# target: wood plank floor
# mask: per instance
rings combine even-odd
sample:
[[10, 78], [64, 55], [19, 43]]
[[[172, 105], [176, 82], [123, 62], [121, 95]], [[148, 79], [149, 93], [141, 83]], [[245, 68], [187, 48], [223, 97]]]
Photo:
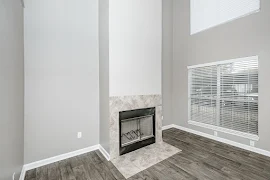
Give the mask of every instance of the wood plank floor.
[[[202, 180], [270, 180], [270, 158], [218, 142], [173, 128], [163, 131], [163, 140], [168, 143], [182, 150], [182, 152], [175, 155], [139, 173], [128, 179], [129, 180], [193, 180], [197, 179]], [[25, 180], [123, 180], [125, 179], [112, 163], [107, 161], [106, 160], [99, 151], [95, 151], [42, 167], [33, 170], [27, 171]]]

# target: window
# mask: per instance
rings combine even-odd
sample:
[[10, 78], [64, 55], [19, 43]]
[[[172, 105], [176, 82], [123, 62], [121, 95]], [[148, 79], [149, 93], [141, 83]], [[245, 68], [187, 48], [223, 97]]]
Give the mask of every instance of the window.
[[226, 132], [244, 137], [255, 140], [258, 140], [258, 56], [243, 58], [239, 59], [207, 64], [188, 67], [189, 79], [189, 123], [200, 126], [213, 129], [219, 131]]
[[210, 28], [227, 22], [244, 16], [248, 15], [252, 13], [257, 12], [260, 10], [260, 0], [190, 0], [190, 18], [191, 34], [194, 34], [199, 32]]

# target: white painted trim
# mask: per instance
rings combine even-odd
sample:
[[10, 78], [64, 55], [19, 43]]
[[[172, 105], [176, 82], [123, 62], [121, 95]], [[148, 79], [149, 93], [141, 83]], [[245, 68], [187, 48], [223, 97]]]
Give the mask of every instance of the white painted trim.
[[108, 152], [104, 149], [102, 145], [99, 145], [99, 149], [100, 151], [107, 160], [108, 161], [110, 161], [110, 156]]
[[178, 129], [194, 134], [204, 137], [214, 140], [231, 145], [239, 148], [247, 150], [253, 152], [270, 157], [270, 151], [269, 151], [254, 147], [243, 144], [233, 141], [219, 137], [216, 137], [216, 136], [201, 132], [191, 129], [180, 126], [173, 124], [169, 126], [171, 126]]
[[174, 128], [174, 125], [172, 123], [171, 125], [167, 125], [162, 127], [162, 130], [166, 130], [172, 128]]
[[203, 67], [217, 65], [230, 63], [237, 62], [245, 61], [250, 60], [257, 60], [260, 58], [257, 56], [252, 56], [248, 57], [238, 58], [227, 60], [219, 61], [208, 63], [201, 64], [195, 65], [187, 66], [188, 69], [198, 68], [199, 67]]
[[237, 136], [251, 140], [257, 141], [259, 140], [259, 136], [257, 135], [253, 135], [251, 134], [238, 131], [225, 128], [217, 126], [207, 124], [193, 121], [188, 121], [189, 124], [205, 128], [210, 129], [212, 130], [221, 132]]
[[25, 168], [25, 166], [23, 166], [22, 169], [19, 179], [20, 180], [24, 180], [26, 171]]
[[67, 153], [56, 156], [42, 160], [27, 164], [24, 165], [21, 173], [20, 180], [24, 180], [26, 171], [33, 169], [50, 164], [56, 162], [66, 159], [76, 156], [93, 151], [98, 150], [99, 150], [100, 145], [96, 145], [82, 149]]

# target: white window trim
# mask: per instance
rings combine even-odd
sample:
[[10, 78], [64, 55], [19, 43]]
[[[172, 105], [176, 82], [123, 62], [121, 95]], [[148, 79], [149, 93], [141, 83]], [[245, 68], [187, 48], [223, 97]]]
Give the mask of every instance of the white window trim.
[[[238, 131], [225, 128], [217, 126], [206, 124], [194, 121], [191, 120], [190, 111], [190, 88], [190, 84], [188, 87], [188, 124], [193, 125], [200, 127], [209, 129], [225, 133], [241, 137], [252, 140], [257, 141], [259, 140], [259, 128], [258, 131], [258, 135], [253, 135], [251, 134]], [[195, 65], [189, 66], [188, 65], [187, 69], [191, 69], [200, 67], [204, 67], [208, 66], [224, 64], [226, 63], [239, 62], [249, 60], [258, 60], [259, 58], [259, 56], [251, 56], [249, 57], [239, 58], [214, 62], [202, 64]], [[190, 75], [187, 77], [190, 78]], [[258, 67], [259, 69], [259, 64]]]

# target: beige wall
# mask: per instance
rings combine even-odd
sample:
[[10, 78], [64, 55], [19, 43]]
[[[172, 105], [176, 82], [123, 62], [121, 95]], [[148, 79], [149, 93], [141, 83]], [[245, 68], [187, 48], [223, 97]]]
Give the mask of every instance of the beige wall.
[[[187, 104], [188, 100], [188, 87], [187, 66], [230, 59], [255, 55], [259, 55], [259, 133], [260, 139], [255, 145], [256, 147], [270, 151], [269, 131], [270, 123], [269, 119], [270, 115], [269, 107], [270, 97], [270, 85], [269, 81], [270, 73], [270, 7], [270, 1], [266, 0], [261, 0], [261, 12], [247, 16], [199, 33], [194, 35], [190, 36], [189, 12], [189, 0], [174, 0], [173, 9], [174, 16], [173, 17], [173, 61], [172, 65], [173, 69], [172, 88], [172, 108], [173, 120], [175, 124], [201, 131], [206, 133], [213, 134], [212, 130], [197, 127], [188, 124], [188, 108]], [[249, 140], [222, 133], [219, 133], [219, 136], [245, 144], [249, 144]]]

